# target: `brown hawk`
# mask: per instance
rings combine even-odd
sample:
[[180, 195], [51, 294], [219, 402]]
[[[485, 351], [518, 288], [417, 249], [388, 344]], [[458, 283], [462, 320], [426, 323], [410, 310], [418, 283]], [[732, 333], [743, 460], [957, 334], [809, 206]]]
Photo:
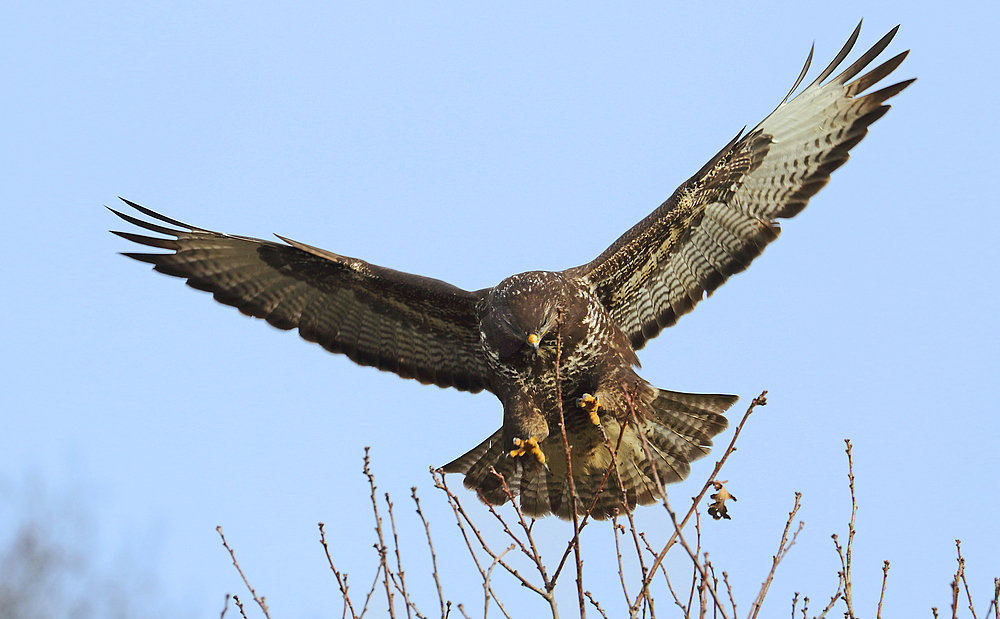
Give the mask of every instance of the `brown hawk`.
[[[746, 135], [738, 135], [659, 207], [588, 264], [560, 272], [537, 271], [513, 275], [492, 288], [469, 292], [436, 280], [391, 270], [280, 237], [283, 243], [219, 233], [183, 224], [128, 201], [129, 205], [160, 224], [114, 211], [126, 221], [169, 238], [117, 232], [120, 237], [170, 253], [126, 253], [163, 273], [186, 279], [190, 286], [213, 293], [215, 299], [281, 329], [298, 329], [301, 336], [351, 360], [428, 384], [476, 392], [486, 389], [498, 397], [504, 408], [503, 426], [478, 446], [443, 468], [447, 472], [465, 474], [465, 484], [487, 502], [499, 505], [509, 499], [494, 471], [499, 472], [527, 515], [572, 517], [567, 461], [571, 464], [578, 509], [601, 519], [659, 498], [653, 470], [663, 484], [685, 479], [691, 462], [709, 453], [713, 437], [726, 428], [725, 413], [737, 396], [678, 393], [655, 388], [637, 375], [637, 351], [734, 274], [745, 269], [780, 232], [776, 219], [797, 215], [889, 107], [885, 102], [911, 84], [912, 79], [861, 95], [895, 70], [907, 54], [903, 52], [854, 80], [885, 48], [896, 33], [895, 28], [839, 75], [828, 79], [854, 46], [860, 24], [833, 62], [795, 97], [789, 100], [808, 70], [812, 52], [790, 93], [774, 112]], [[564, 415], [570, 455], [565, 453], [559, 419]], [[618, 470], [597, 493], [614, 461]], [[618, 448], [614, 459], [604, 437]]]

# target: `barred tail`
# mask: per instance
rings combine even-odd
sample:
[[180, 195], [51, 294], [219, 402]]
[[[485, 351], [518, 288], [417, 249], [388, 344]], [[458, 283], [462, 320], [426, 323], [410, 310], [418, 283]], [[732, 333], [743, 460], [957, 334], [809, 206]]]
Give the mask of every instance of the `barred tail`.
[[[660, 498], [653, 471], [654, 464], [661, 484], [679, 482], [688, 476], [691, 462], [707, 455], [712, 447], [712, 438], [727, 428], [728, 423], [723, 414], [739, 397], [731, 395], [681, 393], [653, 388], [653, 396], [648, 405], [646, 418], [626, 425], [616, 458], [618, 474], [605, 475], [613, 460], [603, 444], [591, 454], [574, 454], [573, 470], [578, 513], [584, 513], [593, 505], [591, 516], [597, 519], [610, 518], [617, 510], [634, 509], [636, 505], [653, 503]], [[551, 436], [542, 445], [548, 456], [546, 466], [542, 466], [532, 459], [508, 457], [502, 446], [501, 429], [475, 448], [444, 467], [443, 472], [465, 474], [464, 485], [490, 504], [504, 504], [509, 498], [499, 478], [491, 472], [491, 467], [503, 476], [511, 495], [520, 497], [521, 510], [528, 516], [542, 516], [552, 513], [563, 519], [571, 518], [571, 502], [561, 441]], [[623, 428], [612, 417], [604, 420], [604, 430], [614, 446]], [[647, 446], [652, 459], [646, 457]]]
[[[660, 480], [664, 484], [677, 482], [686, 478], [690, 471], [690, 463], [707, 455], [713, 444], [711, 439], [728, 427], [728, 422], [723, 413], [738, 400], [738, 396], [715, 394], [695, 394], [676, 392], [654, 388], [654, 397], [650, 405], [651, 415], [643, 430], [655, 463]], [[646, 473], [653, 475], [650, 468]]]

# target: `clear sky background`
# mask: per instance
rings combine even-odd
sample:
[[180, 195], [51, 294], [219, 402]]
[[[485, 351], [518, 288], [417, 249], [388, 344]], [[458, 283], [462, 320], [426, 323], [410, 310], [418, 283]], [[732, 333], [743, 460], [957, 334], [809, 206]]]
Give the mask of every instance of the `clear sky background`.
[[[823, 190], [756, 263], [641, 351], [644, 378], [663, 388], [740, 394], [733, 418], [764, 388], [770, 403], [753, 416], [722, 477], [737, 497], [732, 521], [702, 523], [716, 570], [728, 570], [743, 616], [768, 569], [795, 492], [802, 491], [804, 529], [771, 588], [765, 614], [786, 614], [794, 590], [824, 602], [834, 592], [839, 564], [829, 535], [845, 537], [850, 511], [843, 438], [853, 439], [859, 504], [854, 574], [857, 611], [873, 617], [885, 559], [891, 560], [885, 616], [930, 616], [930, 606], [949, 607], [955, 538], [962, 539], [970, 586], [983, 611], [1000, 567], [997, 484], [1000, 456], [996, 178], [998, 11], [994, 3], [564, 3], [480, 3], [11, 2], [0, 7], [0, 179], [5, 190], [0, 285], [5, 326], [0, 352], [0, 539], [25, 515], [41, 514], [50, 534], [87, 550], [100, 571], [142, 593], [135, 609], [151, 616], [218, 616], [226, 591], [250, 600], [214, 529], [221, 524], [254, 586], [269, 599], [273, 617], [339, 617], [339, 595], [318, 541], [317, 521], [326, 523], [336, 561], [361, 595], [375, 568], [373, 525], [360, 461], [369, 444], [380, 489], [394, 496], [407, 576], [425, 613], [435, 613], [423, 534], [407, 496], [417, 485], [435, 537], [446, 596], [481, 614], [481, 588], [446, 505], [426, 471], [463, 453], [499, 427], [502, 409], [494, 397], [437, 389], [351, 364], [115, 254], [134, 249], [106, 230], [128, 228], [104, 208], [120, 195], [197, 226], [265, 238], [273, 232], [372, 262], [479, 290], [525, 269], [565, 269], [588, 261], [655, 207], [745, 125], [754, 126], [783, 98], [815, 40], [814, 75], [834, 56], [862, 16], [861, 51], [902, 23], [884, 58], [912, 49], [893, 79], [917, 78]], [[607, 526], [596, 524], [586, 531], [588, 587], [608, 608], [622, 609]], [[515, 617], [547, 610], [541, 601], [498, 572], [493, 580]], [[536, 529], [551, 561], [564, 549], [570, 527], [550, 518]], [[670, 489], [675, 504], [685, 504], [711, 470], [712, 457], [696, 466], [690, 482]], [[644, 527], [664, 531], [662, 509], [639, 509]], [[561, 599], [564, 616], [574, 614], [573, 582], [566, 575]], [[486, 524], [488, 512], [465, 490], [464, 504]], [[686, 578], [689, 570], [679, 552], [673, 567]]]

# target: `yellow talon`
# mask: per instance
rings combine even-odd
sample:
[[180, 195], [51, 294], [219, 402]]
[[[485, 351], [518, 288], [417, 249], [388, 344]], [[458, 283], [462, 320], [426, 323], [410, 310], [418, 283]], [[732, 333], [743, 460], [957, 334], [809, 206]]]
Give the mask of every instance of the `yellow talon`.
[[517, 448], [511, 451], [509, 455], [512, 457], [518, 457], [523, 456], [529, 452], [537, 458], [540, 464], [545, 464], [545, 455], [539, 446], [537, 437], [534, 436], [526, 440], [516, 438], [513, 439], [514, 443]]
[[588, 413], [591, 421], [595, 425], [600, 425], [600, 418], [598, 412], [601, 408], [600, 403], [596, 397], [586, 392], [577, 402], [578, 406]]

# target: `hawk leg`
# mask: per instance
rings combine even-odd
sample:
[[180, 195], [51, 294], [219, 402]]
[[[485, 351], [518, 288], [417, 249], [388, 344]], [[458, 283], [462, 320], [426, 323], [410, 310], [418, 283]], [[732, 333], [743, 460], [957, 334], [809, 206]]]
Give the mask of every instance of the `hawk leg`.
[[598, 412], [602, 407], [597, 397], [588, 393], [586, 393], [577, 400], [577, 405], [582, 409], [589, 414], [590, 419], [594, 425], [600, 425], [600, 418]]
[[530, 453], [536, 457], [540, 464], [545, 464], [545, 456], [538, 444], [538, 439], [535, 435], [525, 440], [517, 438], [513, 439], [516, 448], [508, 454], [512, 457], [520, 457]]

